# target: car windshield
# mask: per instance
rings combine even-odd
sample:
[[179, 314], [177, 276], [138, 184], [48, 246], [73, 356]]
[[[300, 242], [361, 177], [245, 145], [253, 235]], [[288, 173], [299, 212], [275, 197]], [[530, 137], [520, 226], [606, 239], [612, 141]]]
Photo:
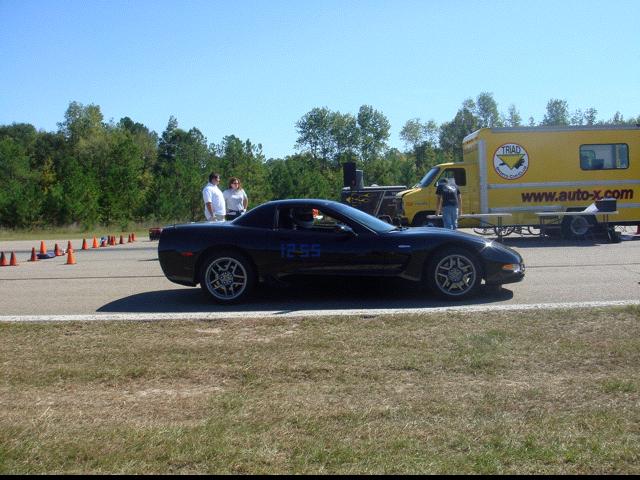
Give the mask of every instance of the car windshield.
[[337, 203], [332, 205], [336, 211], [377, 233], [384, 233], [398, 229], [395, 226], [381, 220], [367, 213], [347, 205]]
[[421, 187], [419, 188], [424, 188], [428, 186], [432, 183], [439, 172], [440, 168], [436, 167], [431, 168], [415, 187], [416, 188]]

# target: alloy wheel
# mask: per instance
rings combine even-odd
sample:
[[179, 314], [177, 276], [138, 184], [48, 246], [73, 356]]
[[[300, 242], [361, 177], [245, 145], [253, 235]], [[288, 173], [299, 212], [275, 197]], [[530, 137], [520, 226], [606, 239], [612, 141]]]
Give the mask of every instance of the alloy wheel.
[[457, 254], [453, 254], [443, 257], [437, 264], [434, 271], [435, 279], [435, 283], [440, 291], [449, 296], [459, 297], [468, 294], [475, 286], [478, 273], [472, 260], [463, 255]]
[[235, 299], [242, 295], [246, 288], [248, 283], [248, 273], [242, 262], [235, 258], [229, 257], [218, 257], [211, 262], [207, 268], [204, 277], [206, 288], [212, 296], [219, 300], [226, 301], [230, 301]]

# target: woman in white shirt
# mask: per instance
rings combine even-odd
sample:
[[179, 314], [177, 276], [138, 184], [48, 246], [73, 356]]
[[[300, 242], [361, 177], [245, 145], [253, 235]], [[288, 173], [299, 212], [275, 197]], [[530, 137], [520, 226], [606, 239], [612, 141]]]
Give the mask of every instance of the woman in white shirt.
[[229, 188], [223, 192], [226, 206], [226, 220], [232, 220], [243, 214], [246, 210], [248, 205], [248, 198], [244, 190], [242, 189], [240, 180], [234, 176], [229, 181]]

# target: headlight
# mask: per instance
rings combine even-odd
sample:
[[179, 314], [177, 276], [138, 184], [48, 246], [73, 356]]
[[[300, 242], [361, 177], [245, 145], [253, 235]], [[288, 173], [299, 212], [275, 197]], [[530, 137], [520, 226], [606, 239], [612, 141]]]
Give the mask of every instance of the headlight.
[[514, 264], [506, 264], [502, 266], [502, 270], [514, 273], [517, 273], [524, 272], [525, 266], [524, 268], [524, 264], [512, 263]]

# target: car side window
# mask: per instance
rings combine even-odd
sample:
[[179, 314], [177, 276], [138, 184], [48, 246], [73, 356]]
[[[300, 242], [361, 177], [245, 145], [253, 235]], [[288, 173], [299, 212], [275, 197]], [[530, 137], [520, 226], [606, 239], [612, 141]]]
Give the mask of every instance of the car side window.
[[337, 219], [319, 210], [314, 211], [314, 218], [313, 231], [321, 233], [325, 233], [332, 234], [338, 232], [337, 228], [341, 225], [344, 225], [344, 223]]
[[318, 209], [305, 207], [289, 207], [280, 209], [278, 217], [278, 229], [285, 230], [292, 230], [331, 234], [337, 232], [337, 227], [345, 224], [339, 220]]
[[278, 216], [278, 223], [277, 228], [283, 230], [293, 230], [293, 223], [290, 212], [291, 209], [287, 208], [279, 209]]

